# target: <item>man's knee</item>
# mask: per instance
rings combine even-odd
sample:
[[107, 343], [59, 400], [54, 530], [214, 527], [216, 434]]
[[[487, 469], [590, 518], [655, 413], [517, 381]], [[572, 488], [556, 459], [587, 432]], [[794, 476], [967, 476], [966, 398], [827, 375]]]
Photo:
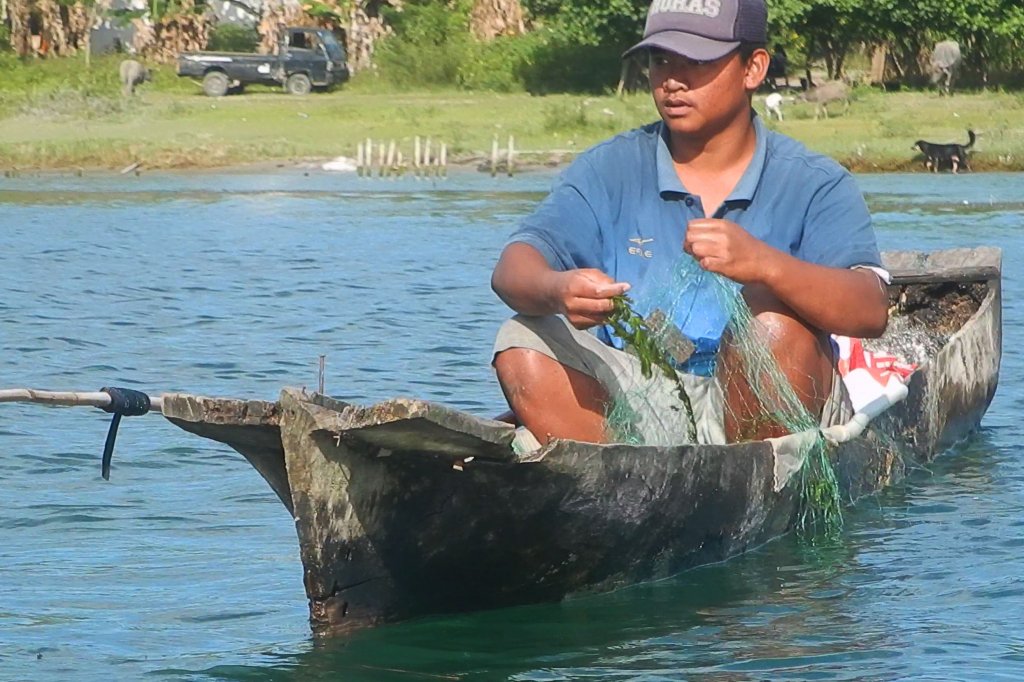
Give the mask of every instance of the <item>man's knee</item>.
[[598, 442], [604, 438], [604, 414], [608, 396], [603, 386], [593, 377], [567, 366], [537, 350], [514, 347], [496, 353], [494, 365], [501, 388], [510, 406], [518, 419], [537, 434], [554, 434], [559, 437], [569, 437], [579, 440]]
[[765, 290], [748, 292], [744, 290], [744, 295], [747, 300], [759, 331], [766, 337], [763, 341], [768, 344], [780, 368], [797, 391], [807, 397], [812, 397], [815, 404], [824, 398], [831, 386], [833, 370], [833, 357], [828, 334], [810, 325], [796, 315], [794, 311]]
[[786, 355], [791, 356], [811, 355], [816, 357], [820, 353], [822, 340], [822, 333], [809, 326], [797, 317], [778, 312], [761, 312], [754, 317], [758, 327], [763, 333], [772, 350], [777, 354], [781, 352]]
[[796, 344], [801, 347], [810, 350], [818, 346], [825, 335], [802, 319], [789, 307], [782, 302], [764, 287], [748, 286], [743, 289], [743, 296], [759, 329], [765, 334], [772, 345], [780, 345]]
[[493, 362], [499, 381], [503, 385], [508, 384], [510, 388], [522, 384], [530, 383], [551, 371], [554, 360], [540, 352], [529, 348], [513, 347], [496, 353]]

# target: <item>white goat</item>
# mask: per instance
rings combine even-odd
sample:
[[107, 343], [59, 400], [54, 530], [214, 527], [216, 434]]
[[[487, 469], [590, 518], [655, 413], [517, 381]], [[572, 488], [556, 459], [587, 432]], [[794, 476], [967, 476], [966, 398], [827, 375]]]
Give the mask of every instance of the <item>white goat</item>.
[[765, 101], [766, 113], [769, 120], [774, 115], [780, 122], [783, 121], [782, 105], [783, 101], [783, 97], [779, 92], [774, 92], [766, 96]]

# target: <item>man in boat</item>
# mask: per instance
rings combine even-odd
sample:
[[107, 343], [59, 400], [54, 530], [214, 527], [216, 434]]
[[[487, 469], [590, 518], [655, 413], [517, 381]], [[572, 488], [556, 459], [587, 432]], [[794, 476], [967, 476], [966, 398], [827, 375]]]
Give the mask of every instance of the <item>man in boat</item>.
[[[625, 54], [648, 59], [651, 91], [661, 121], [616, 136], [584, 152], [564, 171], [546, 199], [521, 224], [505, 246], [491, 278], [495, 293], [518, 314], [501, 328], [495, 346], [494, 367], [513, 414], [533, 447], [556, 437], [603, 443], [609, 439], [606, 414], [611, 402], [640, 386], [647, 393], [642, 405], [631, 405], [644, 425], [643, 443], [685, 443], [687, 433], [672, 384], [657, 371], [651, 379], [642, 378], [640, 364], [605, 325], [617, 295], [670, 285], [665, 275], [680, 258], [692, 258], [696, 269], [719, 274], [742, 286], [743, 298], [770, 337], [771, 351], [805, 408], [826, 426], [848, 419], [849, 402], [836, 371], [830, 335], [879, 337], [887, 326], [887, 273], [883, 270], [867, 206], [851, 175], [835, 162], [764, 126], [751, 105], [752, 96], [766, 76], [770, 58], [765, 48], [767, 12], [764, 0], [653, 0], [642, 40]], [[725, 330], [728, 319], [715, 298], [709, 277], [700, 277], [693, 305], [673, 320], [696, 349], [678, 368], [692, 403], [700, 443], [719, 443], [781, 435], [786, 431], [778, 424], [765, 424], [758, 400], [740, 371]]]

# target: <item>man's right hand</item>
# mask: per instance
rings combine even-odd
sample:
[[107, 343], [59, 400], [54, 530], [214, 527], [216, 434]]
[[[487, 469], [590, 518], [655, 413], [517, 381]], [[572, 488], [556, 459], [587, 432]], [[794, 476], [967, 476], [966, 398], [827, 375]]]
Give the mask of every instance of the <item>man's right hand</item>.
[[505, 247], [492, 276], [492, 287], [499, 297], [514, 310], [521, 314], [535, 316], [562, 314], [578, 329], [585, 329], [605, 322], [613, 309], [612, 298], [629, 290], [630, 284], [623, 282], [616, 282], [602, 271], [595, 269], [577, 269], [562, 271], [552, 269], [540, 252], [530, 245], [516, 242]]
[[551, 271], [548, 276], [548, 285], [551, 298], [559, 313], [563, 314], [573, 326], [579, 329], [586, 329], [606, 322], [614, 307], [611, 298], [629, 291], [630, 285], [624, 282], [617, 282], [602, 271], [594, 269], [577, 269], [563, 272]]

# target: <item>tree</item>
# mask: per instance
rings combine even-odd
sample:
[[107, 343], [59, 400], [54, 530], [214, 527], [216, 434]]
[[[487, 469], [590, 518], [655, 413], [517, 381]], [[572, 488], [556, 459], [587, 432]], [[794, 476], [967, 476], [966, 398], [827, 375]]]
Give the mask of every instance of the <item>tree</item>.
[[15, 53], [21, 56], [26, 56], [32, 52], [30, 25], [30, 5], [29, 0], [8, 0], [7, 14], [10, 25], [10, 44]]
[[132, 23], [136, 30], [133, 45], [137, 52], [149, 59], [159, 62], [173, 62], [181, 52], [203, 50], [207, 44], [213, 20], [203, 7], [197, 7], [194, 0], [170, 0], [161, 6], [157, 0], [153, 0], [149, 17], [133, 19]]
[[862, 19], [866, 7], [875, 0], [769, 0], [770, 36], [777, 42], [784, 42], [786, 46], [804, 55], [807, 63], [821, 57], [824, 61], [829, 79], [842, 78], [845, 58], [852, 46], [865, 41], [865, 23]]
[[604, 46], [623, 51], [640, 39], [643, 30], [646, 14], [650, 4], [648, 0], [525, 0], [524, 4], [531, 16], [546, 24], [551, 30], [570, 43], [585, 46]]
[[985, 83], [988, 70], [994, 66], [1005, 68], [1018, 65], [1022, 34], [1024, 9], [1019, 0], [769, 0], [771, 35], [804, 54], [808, 60], [823, 58], [830, 77], [842, 76], [845, 57], [853, 47], [860, 45], [884, 45], [889, 48], [903, 79], [920, 78], [934, 42], [945, 39], [957, 40], [964, 49], [966, 61]]
[[523, 10], [518, 0], [475, 0], [470, 15], [470, 30], [477, 39], [483, 41], [489, 41], [499, 36], [513, 36], [522, 34], [526, 31]]

